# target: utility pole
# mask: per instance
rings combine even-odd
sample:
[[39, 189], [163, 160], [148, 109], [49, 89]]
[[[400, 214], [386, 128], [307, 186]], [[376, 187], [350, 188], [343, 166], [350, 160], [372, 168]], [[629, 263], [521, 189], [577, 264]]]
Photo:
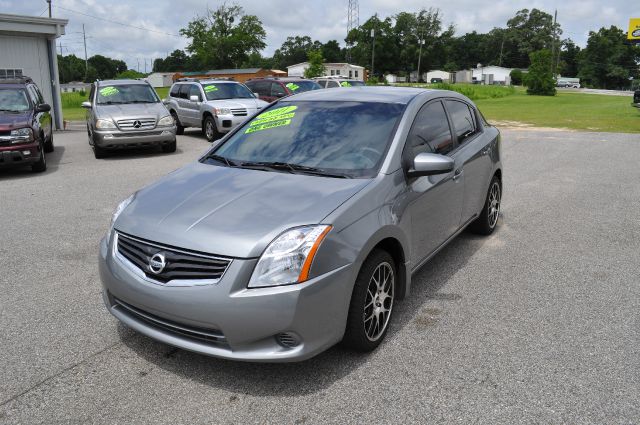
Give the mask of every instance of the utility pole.
[[503, 37], [502, 39], [500, 52], [499, 61], [499, 66], [502, 66], [503, 53], [504, 43], [504, 39], [505, 37], [503, 32]]
[[375, 20], [374, 21], [374, 27], [371, 31], [372, 43], [372, 54], [371, 69], [371, 73], [370, 77], [371, 79], [374, 75], [374, 71], [375, 53], [375, 28], [377, 21], [377, 12], [374, 16]]
[[551, 71], [555, 79], [556, 72], [555, 65], [555, 63], [556, 43], [557, 37], [556, 29], [557, 15], [557, 9], [556, 9], [554, 14], [553, 27], [553, 36], [551, 60]]
[[88, 74], [88, 59], [87, 54], [86, 39], [85, 26], [83, 23], [82, 27], [83, 35], [84, 48], [85, 58], [85, 81], [86, 81]]
[[140, 69], [139, 62], [139, 58], [136, 58], [137, 64], [137, 70], [139, 73]]
[[46, 0], [48, 4], [48, 14], [49, 18], [52, 18], [52, 0]]
[[422, 47], [425, 41], [425, 40], [421, 38], [418, 40], [419, 46], [419, 54], [418, 63], [417, 78], [417, 82], [420, 82], [421, 78], [420, 69], [421, 71], [421, 63]]

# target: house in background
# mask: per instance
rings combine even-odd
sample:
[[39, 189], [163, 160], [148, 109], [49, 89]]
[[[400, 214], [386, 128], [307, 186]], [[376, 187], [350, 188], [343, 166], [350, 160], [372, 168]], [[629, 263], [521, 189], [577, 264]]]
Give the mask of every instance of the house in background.
[[[324, 63], [325, 69], [325, 76], [342, 76], [357, 80], [364, 81], [365, 79], [365, 68], [361, 66], [345, 63]], [[287, 67], [287, 73], [289, 77], [303, 77], [305, 72], [309, 67], [309, 62], [298, 63]]]
[[166, 87], [170, 87], [173, 82], [173, 78], [176, 73], [174, 72], [154, 72], [144, 79], [154, 88]]
[[60, 91], [63, 93], [84, 91], [88, 93], [90, 90], [91, 83], [85, 83], [80, 81], [76, 81], [74, 82], [64, 83], [60, 85]]
[[506, 85], [511, 85], [511, 80], [510, 73], [516, 68], [507, 68], [499, 66], [483, 66], [479, 63], [476, 68], [472, 69], [472, 78], [474, 83], [486, 84], [489, 85], [493, 84]]

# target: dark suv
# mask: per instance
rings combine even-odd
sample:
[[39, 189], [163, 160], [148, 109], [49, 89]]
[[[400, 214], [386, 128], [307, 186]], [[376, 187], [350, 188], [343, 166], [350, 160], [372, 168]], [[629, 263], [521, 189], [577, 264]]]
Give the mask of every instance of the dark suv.
[[317, 90], [322, 88], [317, 82], [300, 77], [269, 77], [265, 78], [257, 78], [248, 80], [245, 84], [250, 90], [258, 95], [260, 99], [268, 102], [272, 102], [280, 98], [290, 95], [313, 90]]
[[0, 79], [0, 166], [23, 165], [30, 165], [34, 172], [42, 172], [46, 170], [46, 162], [45, 153], [54, 151], [53, 139], [52, 118], [50, 112], [50, 105], [46, 104], [40, 91], [34, 82], [28, 76], [16, 79]]
[[634, 93], [633, 103], [632, 105], [636, 107], [640, 108], [640, 89], [636, 89]]

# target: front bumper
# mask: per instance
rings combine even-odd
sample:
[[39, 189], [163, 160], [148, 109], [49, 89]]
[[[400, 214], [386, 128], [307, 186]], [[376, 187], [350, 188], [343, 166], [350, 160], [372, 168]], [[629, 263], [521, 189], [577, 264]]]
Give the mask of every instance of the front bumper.
[[[246, 285], [258, 259], [233, 259], [223, 277], [217, 283], [198, 286], [166, 286], [143, 278], [115, 254], [112, 238], [105, 237], [100, 243], [99, 267], [103, 288], [104, 302], [111, 313], [122, 322], [141, 333], [170, 345], [207, 355], [236, 360], [276, 362], [299, 361], [312, 357], [340, 341], [344, 333], [353, 283], [352, 266], [345, 266], [304, 283], [279, 287], [247, 289]], [[298, 345], [288, 346], [278, 339], [283, 333], [297, 338]]]
[[222, 115], [215, 115], [214, 117], [218, 131], [221, 133], [226, 133], [230, 131], [239, 125], [245, 122], [249, 116], [253, 114], [253, 112], [249, 112], [246, 116]]
[[101, 131], [93, 130], [93, 143], [101, 148], [108, 149], [136, 148], [143, 147], [160, 146], [172, 143], [176, 141], [176, 126], [172, 127], [160, 127], [152, 130], [130, 131], [127, 132], [118, 130]]
[[0, 167], [25, 165], [33, 163], [38, 161], [40, 157], [40, 150], [38, 142], [29, 142], [29, 143], [4, 146], [0, 146]]

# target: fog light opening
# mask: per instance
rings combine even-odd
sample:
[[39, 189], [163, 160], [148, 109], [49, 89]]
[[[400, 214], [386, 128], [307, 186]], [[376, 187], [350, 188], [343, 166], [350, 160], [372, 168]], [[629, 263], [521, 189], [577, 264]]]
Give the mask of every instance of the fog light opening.
[[26, 150], [22, 152], [23, 154], [23, 155], [27, 156], [31, 154], [31, 151], [27, 150]]
[[296, 334], [292, 332], [284, 332], [276, 335], [275, 337], [278, 344], [286, 348], [294, 348], [300, 345], [301, 341], [300, 337]]

